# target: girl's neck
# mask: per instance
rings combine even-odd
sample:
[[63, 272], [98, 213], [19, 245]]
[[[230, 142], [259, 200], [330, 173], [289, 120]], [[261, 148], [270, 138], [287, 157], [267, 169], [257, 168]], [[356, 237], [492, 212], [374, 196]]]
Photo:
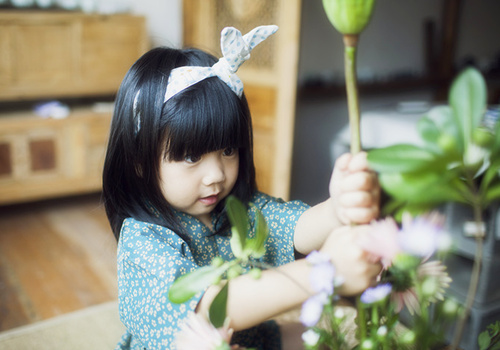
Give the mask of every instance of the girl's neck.
[[213, 231], [212, 216], [211, 214], [205, 214], [203, 215], [195, 217], [202, 223], [206, 226], [212, 231]]

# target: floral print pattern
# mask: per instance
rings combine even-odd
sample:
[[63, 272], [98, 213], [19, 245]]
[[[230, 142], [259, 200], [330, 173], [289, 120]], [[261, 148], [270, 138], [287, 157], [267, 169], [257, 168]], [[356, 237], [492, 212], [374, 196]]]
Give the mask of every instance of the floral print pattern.
[[[171, 303], [168, 297], [168, 290], [177, 277], [210, 263], [214, 257], [219, 256], [226, 260], [234, 258], [230, 246], [230, 229], [217, 235], [193, 216], [179, 212], [178, 216], [189, 234], [190, 240], [186, 242], [173, 231], [161, 226], [128, 218], [123, 222], [118, 248], [118, 272], [119, 306], [120, 318], [128, 329], [115, 349], [168, 349], [175, 350], [174, 339], [182, 323], [195, 309], [204, 292], [199, 293], [186, 303], [180, 304]], [[258, 192], [252, 199], [249, 211], [250, 223], [255, 222], [256, 208], [260, 210], [266, 219], [270, 232], [266, 245], [266, 253], [262, 261], [273, 266], [278, 266], [294, 261], [294, 252], [293, 237], [296, 224], [302, 213], [308, 209], [307, 205], [299, 201], [286, 202]], [[234, 338], [240, 345], [256, 347], [260, 349], [280, 349], [280, 340], [278, 328], [273, 322], [267, 322], [250, 330], [235, 333]], [[249, 236], [255, 236], [255, 230], [251, 224]], [[221, 223], [212, 218], [215, 230]]]

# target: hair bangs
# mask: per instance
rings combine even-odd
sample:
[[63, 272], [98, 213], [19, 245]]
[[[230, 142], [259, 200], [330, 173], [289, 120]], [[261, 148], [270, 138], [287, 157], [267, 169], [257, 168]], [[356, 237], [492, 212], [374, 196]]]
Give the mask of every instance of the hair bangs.
[[249, 125], [245, 111], [245, 106], [237, 95], [218, 78], [212, 77], [195, 84], [165, 103], [165, 157], [177, 161], [183, 160], [187, 156], [201, 156], [207, 153], [227, 148], [248, 148], [250, 143], [249, 136]]

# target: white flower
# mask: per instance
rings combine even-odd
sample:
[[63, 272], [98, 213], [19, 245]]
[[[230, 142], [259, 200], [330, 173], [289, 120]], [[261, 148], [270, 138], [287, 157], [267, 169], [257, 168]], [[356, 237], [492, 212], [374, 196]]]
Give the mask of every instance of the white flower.
[[384, 337], [386, 336], [388, 331], [386, 326], [384, 325], [377, 329], [377, 335], [380, 337]]
[[318, 342], [320, 338], [320, 335], [315, 331], [311, 329], [308, 330], [302, 334], [302, 339], [307, 346], [315, 346]]

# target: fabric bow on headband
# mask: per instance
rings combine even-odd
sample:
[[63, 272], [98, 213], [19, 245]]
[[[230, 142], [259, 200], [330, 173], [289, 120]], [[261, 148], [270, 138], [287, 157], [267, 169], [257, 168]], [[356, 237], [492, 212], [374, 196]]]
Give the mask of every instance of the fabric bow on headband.
[[222, 30], [221, 35], [221, 46], [223, 57], [211, 67], [189, 66], [185, 66], [173, 69], [170, 74], [164, 101], [165, 102], [178, 93], [191, 86], [207, 78], [216, 76], [227, 84], [232, 90], [236, 94], [241, 98], [243, 91], [243, 84], [235, 73], [241, 65], [244, 62], [250, 58], [250, 53], [253, 49], [256, 46], [278, 30], [278, 26], [274, 25], [259, 26], [243, 36], [240, 31], [232, 27], [227, 27]]

